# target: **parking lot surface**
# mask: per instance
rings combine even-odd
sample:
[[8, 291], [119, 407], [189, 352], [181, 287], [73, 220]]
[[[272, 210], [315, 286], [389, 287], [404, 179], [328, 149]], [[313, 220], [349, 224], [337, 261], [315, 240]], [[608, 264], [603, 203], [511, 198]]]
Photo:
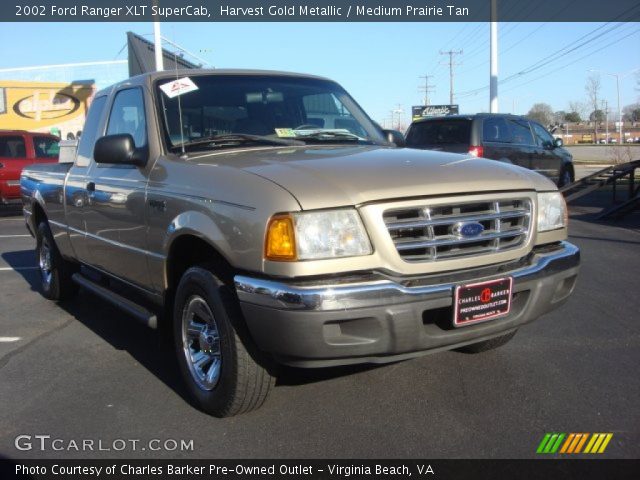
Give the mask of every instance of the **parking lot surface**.
[[[523, 328], [507, 346], [476, 356], [449, 351], [391, 365], [314, 370], [284, 369], [276, 387], [261, 410], [230, 419], [209, 418], [186, 401], [170, 351], [160, 343], [157, 334], [84, 291], [71, 303], [55, 304], [43, 299], [38, 292], [33, 239], [28, 236], [21, 217], [9, 214], [0, 217], [0, 362], [0, 456], [11, 458], [271, 458], [395, 458], [533, 457], [544, 432], [613, 432], [605, 458], [640, 457], [640, 295], [640, 228], [636, 225], [617, 226], [592, 223], [587, 213], [577, 212], [571, 222], [571, 241], [582, 247], [583, 263], [575, 293], [566, 305]], [[47, 434], [58, 441], [59, 452], [46, 444], [43, 452], [34, 436]], [[31, 448], [16, 449], [15, 438], [21, 435], [31, 436]], [[192, 441], [192, 449], [181, 450], [165, 440]], [[87, 438], [96, 442], [91, 450], [72, 448]], [[139, 440], [120, 451], [114, 440]]]

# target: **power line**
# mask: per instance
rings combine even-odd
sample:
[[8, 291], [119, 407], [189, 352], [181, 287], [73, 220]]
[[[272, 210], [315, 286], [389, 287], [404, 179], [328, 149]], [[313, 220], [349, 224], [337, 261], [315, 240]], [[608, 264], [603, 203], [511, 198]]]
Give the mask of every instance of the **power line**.
[[529, 84], [535, 81], [546, 77], [552, 74], [564, 69], [605, 49], [635, 34], [640, 33], [640, 30], [635, 30], [595, 50], [590, 51], [584, 55], [572, 61], [560, 66], [537, 77], [529, 80], [521, 84], [511, 86], [511, 87], [504, 91], [508, 92], [521, 87]]
[[[597, 28], [582, 36], [578, 39], [566, 45], [560, 49], [530, 65], [519, 72], [510, 75], [501, 81], [501, 85], [517, 78], [520, 78], [539, 69], [547, 66], [552, 63], [561, 59], [565, 59], [567, 55], [583, 47], [609, 33], [627, 24], [622, 23], [615, 25], [607, 30], [569, 49], [569, 47], [600, 30], [611, 23], [610, 22]], [[459, 96], [464, 96], [474, 94], [487, 89], [489, 86], [479, 87], [479, 88], [460, 93]]]

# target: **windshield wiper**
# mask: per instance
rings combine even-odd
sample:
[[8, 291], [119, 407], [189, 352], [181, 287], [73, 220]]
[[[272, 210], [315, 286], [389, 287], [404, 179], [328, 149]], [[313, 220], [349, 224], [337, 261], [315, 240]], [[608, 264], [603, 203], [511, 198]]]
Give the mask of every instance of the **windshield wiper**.
[[171, 147], [172, 150], [187, 148], [200, 145], [210, 145], [213, 147], [232, 146], [242, 144], [256, 144], [282, 146], [290, 146], [303, 145], [305, 143], [291, 139], [276, 139], [258, 135], [235, 133], [229, 134], [218, 134], [194, 139], [181, 143], [176, 144]]
[[301, 131], [296, 131], [296, 139], [306, 141], [306, 140], [321, 141], [367, 141], [367, 140], [347, 131], [326, 130], [313, 130], [308, 133]]

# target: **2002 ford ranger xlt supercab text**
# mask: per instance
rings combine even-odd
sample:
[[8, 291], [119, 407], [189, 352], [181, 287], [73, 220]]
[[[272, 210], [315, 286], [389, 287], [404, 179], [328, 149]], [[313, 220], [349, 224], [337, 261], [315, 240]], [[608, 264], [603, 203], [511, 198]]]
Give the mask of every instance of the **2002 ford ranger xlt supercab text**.
[[381, 130], [337, 83], [320, 77], [276, 72], [228, 70], [144, 73], [95, 94], [73, 164], [32, 165], [21, 173], [21, 190], [27, 226], [36, 239], [43, 294], [54, 301], [70, 297], [79, 285], [118, 306], [151, 326], [166, 326], [172, 336], [181, 373], [191, 395], [203, 410], [217, 416], [230, 416], [260, 407], [272, 387], [277, 364], [311, 367], [396, 361], [443, 349], [489, 350], [507, 342], [520, 326], [559, 306], [572, 293], [579, 267], [579, 250], [567, 241], [567, 209], [553, 182], [524, 168], [467, 156], [402, 148], [403, 137], [397, 132]]

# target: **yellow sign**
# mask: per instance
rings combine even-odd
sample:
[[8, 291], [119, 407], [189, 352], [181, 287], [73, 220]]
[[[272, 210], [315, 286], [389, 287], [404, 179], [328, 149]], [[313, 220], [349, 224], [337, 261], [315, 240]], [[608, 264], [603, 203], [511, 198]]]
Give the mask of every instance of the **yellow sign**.
[[78, 132], [82, 130], [87, 110], [95, 92], [95, 87], [93, 83], [67, 83], [12, 81], [0, 81], [0, 129], [47, 132], [56, 131], [64, 138], [70, 133], [75, 137]]

